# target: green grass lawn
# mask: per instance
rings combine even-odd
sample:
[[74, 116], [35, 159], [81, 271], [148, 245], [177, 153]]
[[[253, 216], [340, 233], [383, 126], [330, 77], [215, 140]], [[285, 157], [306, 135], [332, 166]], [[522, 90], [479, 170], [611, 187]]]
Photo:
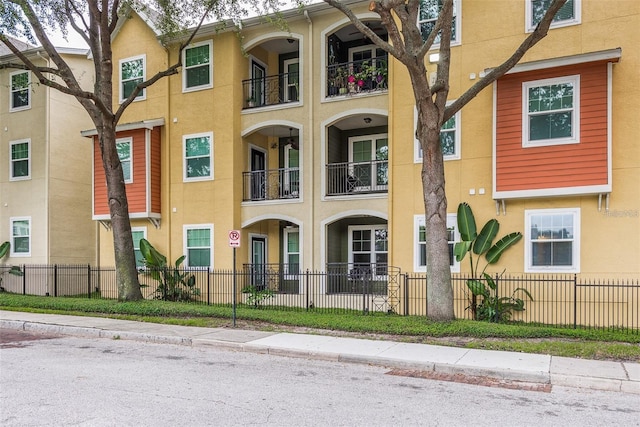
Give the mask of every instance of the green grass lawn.
[[[480, 321], [458, 320], [447, 322], [432, 322], [424, 317], [391, 315], [380, 313], [364, 315], [360, 312], [333, 314], [310, 311], [288, 311], [269, 308], [259, 309], [239, 305], [237, 309], [238, 327], [255, 329], [279, 331], [285, 330], [319, 334], [328, 333], [336, 335], [362, 336], [368, 338], [500, 350], [605, 360], [619, 360], [640, 362], [640, 331], [627, 332], [593, 329], [574, 329], [570, 327], [555, 327], [517, 323], [495, 324]], [[17, 311], [110, 317], [148, 322], [205, 327], [231, 326], [232, 308], [228, 306], [212, 306], [149, 300], [137, 302], [120, 302], [111, 300], [76, 298], [54, 298], [0, 293], [0, 309]]]

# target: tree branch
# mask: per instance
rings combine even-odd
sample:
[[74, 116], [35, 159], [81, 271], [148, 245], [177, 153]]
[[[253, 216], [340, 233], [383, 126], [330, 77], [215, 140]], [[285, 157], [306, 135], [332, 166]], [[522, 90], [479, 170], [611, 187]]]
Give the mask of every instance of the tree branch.
[[482, 90], [505, 74], [516, 65], [526, 52], [547, 35], [553, 19], [566, 0], [553, 0], [553, 2], [536, 28], [521, 44], [513, 54], [505, 61], [497, 67], [493, 68], [491, 71], [470, 88], [466, 92], [450, 105], [446, 107], [444, 118], [445, 122], [450, 118], [473, 98]]

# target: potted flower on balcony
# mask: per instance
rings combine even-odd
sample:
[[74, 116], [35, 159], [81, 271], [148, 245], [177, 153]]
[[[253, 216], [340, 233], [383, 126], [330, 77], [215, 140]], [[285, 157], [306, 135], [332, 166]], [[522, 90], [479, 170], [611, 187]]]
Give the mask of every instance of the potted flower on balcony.
[[247, 106], [250, 108], [252, 108], [256, 106], [256, 100], [253, 96], [249, 96], [251, 97], [248, 97], [246, 101], [247, 101]]
[[339, 94], [344, 96], [347, 92], [347, 73], [344, 67], [339, 67], [336, 69], [335, 80], [335, 85], [338, 89]]

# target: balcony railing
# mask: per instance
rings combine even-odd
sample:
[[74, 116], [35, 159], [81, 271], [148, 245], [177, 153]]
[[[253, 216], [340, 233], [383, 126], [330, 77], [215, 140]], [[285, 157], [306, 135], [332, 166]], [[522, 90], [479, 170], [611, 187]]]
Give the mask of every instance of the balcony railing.
[[388, 90], [388, 56], [384, 55], [369, 59], [329, 65], [326, 70], [327, 92], [326, 97], [342, 96], [363, 93]]
[[243, 201], [255, 201], [285, 199], [297, 199], [299, 196], [299, 177], [300, 173], [299, 168], [279, 168], [281, 169], [243, 172]]
[[327, 179], [327, 196], [387, 192], [388, 188], [388, 160], [375, 160], [377, 161], [361, 162], [333, 163], [326, 165]]
[[293, 72], [291, 73], [286, 73], [258, 78], [243, 80], [243, 92], [245, 101], [243, 109], [253, 108], [299, 101], [299, 72]]

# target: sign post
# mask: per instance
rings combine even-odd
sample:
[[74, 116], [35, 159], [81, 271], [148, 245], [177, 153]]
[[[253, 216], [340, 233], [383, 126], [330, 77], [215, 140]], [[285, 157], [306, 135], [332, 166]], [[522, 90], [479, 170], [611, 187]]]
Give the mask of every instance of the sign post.
[[240, 246], [240, 242], [241, 234], [239, 230], [232, 230], [228, 232], [229, 242], [229, 246], [233, 248], [233, 287], [232, 291], [233, 295], [232, 302], [232, 317], [233, 327], [236, 327], [237, 288], [237, 281], [236, 258], [236, 249]]

